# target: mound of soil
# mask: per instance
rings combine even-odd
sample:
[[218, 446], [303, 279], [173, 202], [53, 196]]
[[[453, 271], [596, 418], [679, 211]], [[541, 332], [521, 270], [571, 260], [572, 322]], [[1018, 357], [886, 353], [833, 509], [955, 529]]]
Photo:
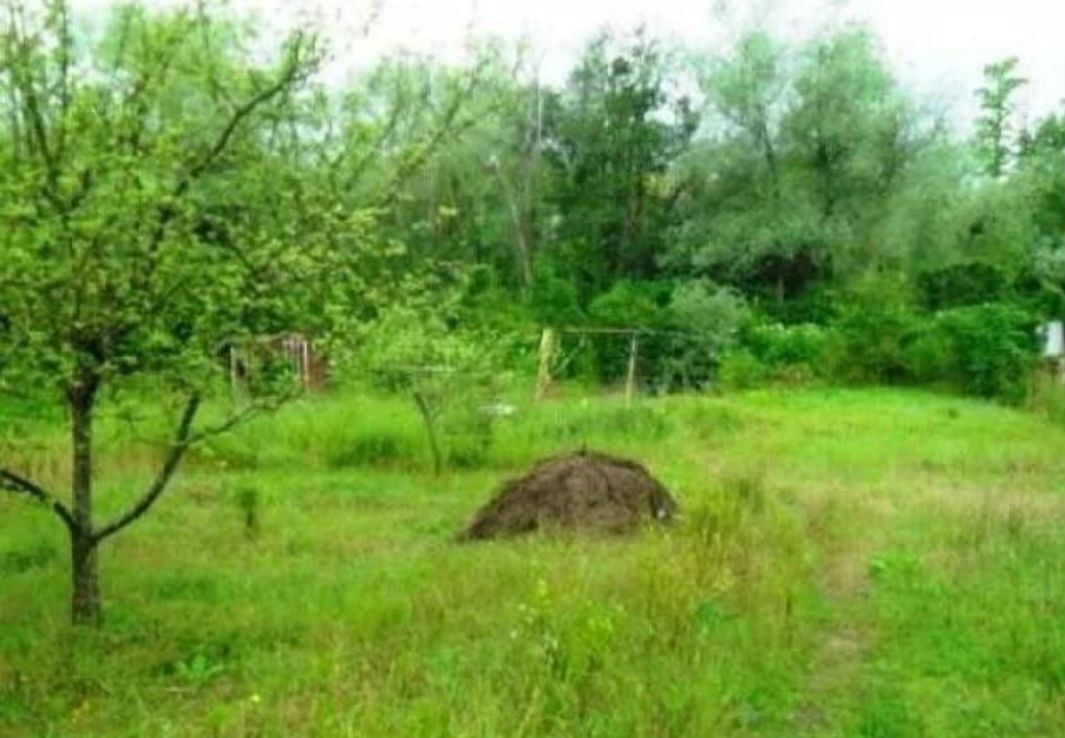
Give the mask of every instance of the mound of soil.
[[635, 530], [646, 521], [668, 522], [674, 515], [678, 507], [670, 494], [642, 465], [632, 461], [594, 452], [583, 451], [574, 454], [548, 459], [539, 463], [524, 477], [506, 482], [493, 500], [480, 509], [470, 525], [460, 536], [461, 541], [513, 536], [540, 530], [568, 529], [596, 533], [622, 534]]

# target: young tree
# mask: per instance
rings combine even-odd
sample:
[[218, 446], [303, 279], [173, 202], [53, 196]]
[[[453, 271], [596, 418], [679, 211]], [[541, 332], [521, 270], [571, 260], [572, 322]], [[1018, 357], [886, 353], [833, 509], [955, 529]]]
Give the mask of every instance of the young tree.
[[877, 237], [883, 218], [883, 205], [899, 187], [917, 145], [911, 139], [912, 115], [867, 32], [858, 29], [818, 37], [796, 55], [760, 31], [746, 34], [727, 57], [706, 59], [700, 66], [700, 81], [708, 106], [706, 122], [688, 163], [691, 196], [683, 202], [685, 219], [677, 234], [679, 264], [687, 258], [693, 267], [715, 278], [773, 298], [776, 310], [813, 288], [877, 265], [883, 243]]
[[[300, 33], [288, 39], [275, 66], [258, 66], [241, 50], [240, 33], [197, 10], [154, 16], [134, 5], [117, 12], [101, 38], [75, 38], [66, 2], [49, 0], [39, 12], [8, 1], [0, 34], [0, 276], [0, 379], [50, 388], [68, 410], [71, 441], [70, 501], [0, 463], [0, 486], [48, 506], [69, 532], [73, 580], [72, 619], [77, 624], [98, 623], [102, 614], [96, 561], [99, 546], [144, 515], [162, 496], [187, 450], [207, 435], [224, 431], [285, 395], [275, 391], [212, 424], [197, 423], [201, 405], [223, 368], [219, 358], [223, 346], [263, 331], [300, 329], [312, 320], [299, 282], [338, 269], [344, 258], [322, 234], [338, 230], [351, 239], [359, 224], [302, 189], [290, 132], [299, 130], [300, 94], [321, 57], [313, 39]], [[165, 396], [181, 398], [172, 440], [154, 479], [127, 510], [103, 523], [94, 516], [94, 425], [101, 397], [134, 378], [151, 376], [169, 388]]]
[[[464, 416], [479, 419], [477, 431], [491, 431], [491, 409], [502, 373], [499, 352], [494, 336], [481, 334], [476, 327], [462, 325], [456, 300], [461, 296], [456, 283], [426, 291], [421, 299], [416, 298], [384, 312], [371, 328], [360, 348], [359, 362], [381, 389], [408, 395], [412, 401], [424, 428], [434, 474], [441, 475], [457, 442], [449, 427]], [[489, 442], [490, 435], [481, 439]]]
[[578, 279], [585, 304], [617, 278], [651, 278], [657, 274], [664, 236], [678, 194], [671, 177], [671, 166], [693, 133], [695, 120], [687, 98], [676, 93], [667, 82], [668, 59], [660, 45], [640, 31], [630, 38], [617, 39], [605, 33], [588, 45], [564, 92], [550, 96], [545, 107], [545, 158], [553, 167], [555, 176], [550, 199], [561, 218], [558, 238], [569, 253], [554, 254]]
[[798, 294], [822, 272], [823, 252], [815, 238], [817, 214], [808, 186], [790, 158], [783, 124], [793, 105], [792, 53], [764, 33], [755, 31], [743, 36], [728, 56], [699, 59], [698, 77], [707, 105], [702, 134], [688, 159], [689, 196], [683, 201], [684, 217], [677, 234], [678, 252], [673, 261], [689, 260], [693, 269], [753, 292], [770, 296], [779, 307]]
[[1018, 58], [1012, 57], [988, 65], [984, 67], [985, 86], [976, 91], [980, 100], [981, 116], [977, 119], [976, 143], [988, 176], [997, 177], [1002, 175], [1011, 161], [1015, 150], [1014, 132], [1011, 119], [1015, 112], [1014, 93], [1028, 82], [1015, 74]]
[[911, 113], [875, 43], [875, 39], [864, 29], [853, 29], [815, 40], [806, 50], [795, 82], [796, 100], [785, 121], [791, 158], [816, 209], [814, 240], [819, 244], [825, 269], [835, 275], [860, 273], [880, 264], [880, 244], [875, 237], [875, 229], [883, 217], [883, 203], [899, 185], [912, 154], [909, 136]]
[[1042, 119], [1031, 133], [1026, 134], [1019, 164], [1022, 183], [1026, 186], [1034, 212], [1034, 220], [1041, 234], [1044, 247], [1059, 250], [1065, 238], [1065, 112], [1060, 112]]

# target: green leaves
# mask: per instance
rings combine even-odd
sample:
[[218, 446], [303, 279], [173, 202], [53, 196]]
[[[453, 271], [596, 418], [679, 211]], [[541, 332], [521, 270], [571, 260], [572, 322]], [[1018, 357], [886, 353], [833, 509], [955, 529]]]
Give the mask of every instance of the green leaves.
[[245, 32], [205, 14], [180, 11], [158, 14], [133, 7], [116, 13], [100, 38], [70, 39], [58, 15], [9, 25], [0, 60], [0, 88], [9, 92], [0, 135], [0, 187], [5, 205], [0, 210], [0, 296], [5, 326], [0, 373], [48, 376], [48, 384], [62, 389], [87, 374], [108, 382], [136, 374], [154, 374], [181, 384], [207, 386], [226, 370], [219, 353], [229, 342], [260, 333], [329, 328], [316, 308], [319, 295], [307, 287], [328, 270], [334, 279], [355, 269], [359, 248], [336, 249], [338, 237], [365, 239], [370, 221], [356, 216], [330, 217], [336, 202], [309, 171], [295, 163], [292, 141], [275, 135], [281, 125], [297, 125], [308, 101], [308, 78], [321, 56], [313, 39], [296, 32], [285, 45], [276, 64], [257, 61], [244, 49]]
[[1026, 84], [1027, 80], [1016, 75], [1017, 57], [1011, 57], [988, 65], [984, 67], [985, 85], [977, 91], [982, 113], [976, 124], [976, 145], [985, 167], [985, 172], [992, 177], [1000, 177], [1012, 161], [1015, 150], [1015, 131], [1013, 118], [1016, 108], [1013, 98], [1015, 92]]
[[989, 66], [978, 139], [1005, 152], [999, 181], [977, 176], [972, 151], [902, 94], [870, 33], [850, 27], [793, 47], [758, 30], [682, 69], [676, 50], [642, 32], [600, 36], [589, 42], [566, 84], [553, 88], [540, 80], [523, 52], [487, 43], [473, 51], [466, 66], [450, 66], [407, 54], [384, 59], [338, 95], [310, 81], [323, 56], [314, 35], [298, 32], [267, 59], [246, 25], [200, 9], [156, 12], [135, 5], [117, 9], [100, 33], [70, 38], [61, 1], [8, 27], [0, 49], [0, 381], [47, 376], [49, 386], [69, 384], [78, 370], [117, 380], [154, 373], [181, 384], [210, 385], [228, 370], [219, 357], [231, 343], [287, 332], [312, 334], [337, 357], [345, 357], [387, 306], [432, 288], [455, 272], [482, 275], [475, 321], [506, 325], [659, 322], [700, 335], [704, 322], [734, 296], [778, 321], [830, 320], [832, 296], [876, 271], [917, 275], [979, 261], [1027, 285], [1018, 299], [1050, 306], [1064, 291], [1057, 252], [1065, 222], [1065, 152], [1060, 115], [1017, 138], [1009, 129], [1013, 99], [1022, 82], [1012, 60]]
[[687, 99], [677, 94], [670, 84], [671, 67], [667, 52], [654, 40], [639, 32], [628, 37], [601, 36], [588, 45], [563, 94], [549, 96], [545, 117], [548, 156], [555, 172], [550, 202], [559, 214], [557, 238], [566, 249], [556, 248], [551, 255], [574, 273], [586, 305], [593, 293], [608, 289], [610, 281], [622, 278], [652, 278], [658, 273], [658, 260], [671, 219], [675, 188], [670, 165], [687, 143], [693, 131]]

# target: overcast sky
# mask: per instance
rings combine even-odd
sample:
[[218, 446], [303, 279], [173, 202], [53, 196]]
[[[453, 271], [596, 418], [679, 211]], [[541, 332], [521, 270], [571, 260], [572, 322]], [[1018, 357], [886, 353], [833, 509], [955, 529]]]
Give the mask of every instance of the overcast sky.
[[[308, 17], [323, 20], [338, 54], [331, 75], [340, 78], [379, 54], [398, 47], [434, 53], [452, 61], [461, 59], [470, 33], [527, 39], [542, 59], [542, 75], [550, 81], [560, 81], [584, 41], [604, 25], [625, 31], [641, 23], [657, 34], [703, 48], [722, 44], [744, 23], [758, 22], [796, 41], [827, 24], [854, 21], [866, 22], [880, 38], [887, 56], [903, 83], [922, 99], [948, 106], [962, 124], [974, 112], [973, 90], [980, 84], [983, 65], [1010, 55], [1019, 56], [1021, 73], [1031, 81], [1018, 99], [1031, 117], [1059, 108], [1065, 98], [1065, 0], [531, 0], [524, 2], [501, 0], [229, 0], [235, 10], [254, 12], [272, 32]], [[74, 0], [74, 6], [95, 10], [109, 4], [109, 0]], [[375, 17], [367, 37], [362, 34], [371, 15]], [[169, 4], [172, 0], [153, 0], [153, 4]]]

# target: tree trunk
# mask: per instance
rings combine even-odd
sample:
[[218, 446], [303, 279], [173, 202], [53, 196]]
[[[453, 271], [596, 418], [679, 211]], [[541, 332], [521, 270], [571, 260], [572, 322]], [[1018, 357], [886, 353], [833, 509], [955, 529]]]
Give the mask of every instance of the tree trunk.
[[429, 399], [420, 392], [416, 391], [412, 395], [422, 417], [427, 433], [433, 463], [434, 475], [439, 477], [443, 468], [443, 459], [436, 433], [436, 414], [432, 407]]
[[98, 379], [91, 377], [79, 379], [68, 392], [68, 402], [71, 418], [72, 440], [72, 495], [74, 524], [71, 529], [72, 581], [73, 588], [71, 608], [72, 622], [76, 625], [97, 625], [102, 617], [98, 585], [96, 545], [93, 534], [92, 499], [92, 481], [93, 415]]
[[523, 216], [523, 203], [520, 190], [516, 192], [510, 185], [499, 166], [494, 168], [511, 216], [512, 226], [514, 233], [514, 252], [517, 276], [524, 294], [532, 284], [532, 265], [531, 254], [525, 220]]
[[100, 623], [102, 615], [98, 584], [96, 544], [91, 535], [77, 529], [71, 532], [72, 574], [72, 602], [71, 615], [73, 624], [94, 626]]

